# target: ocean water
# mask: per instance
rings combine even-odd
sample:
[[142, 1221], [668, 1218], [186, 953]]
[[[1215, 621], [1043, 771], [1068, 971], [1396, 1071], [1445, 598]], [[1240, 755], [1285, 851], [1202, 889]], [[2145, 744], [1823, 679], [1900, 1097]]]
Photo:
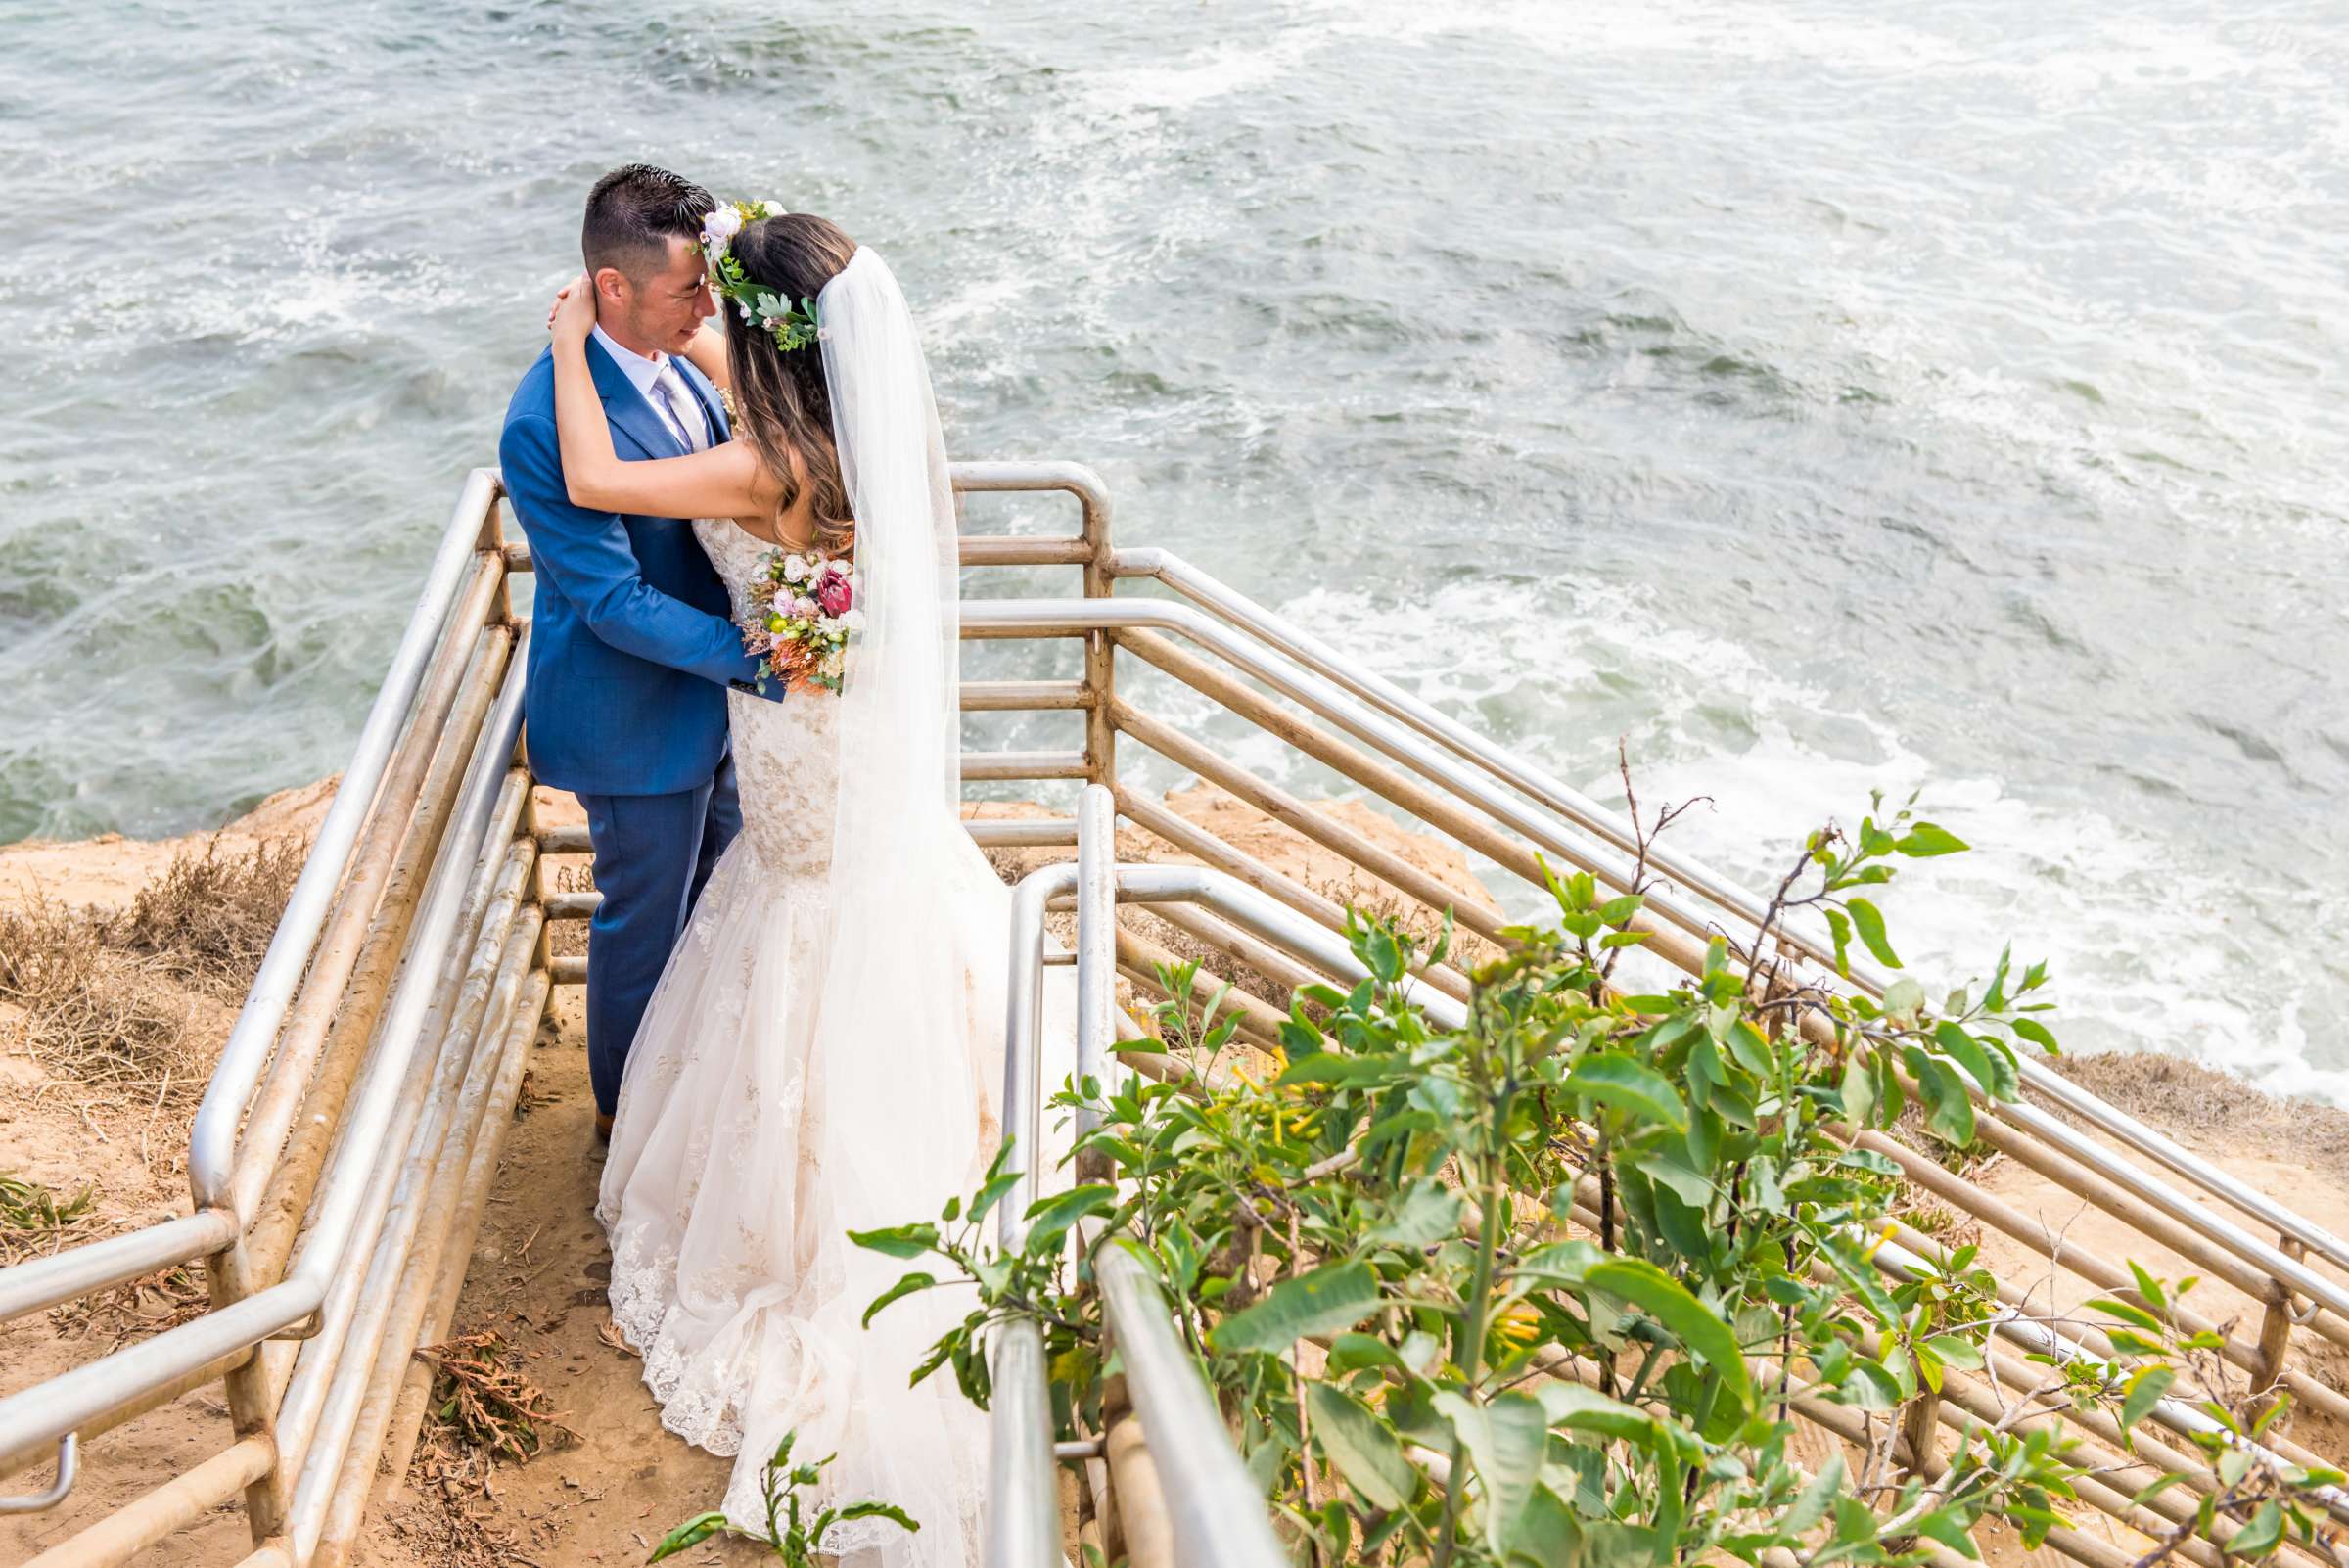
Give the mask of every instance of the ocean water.
[[[575, 254], [578, 201], [603, 167], [649, 157], [734, 194], [825, 212], [890, 254], [922, 315], [956, 454], [1080, 458], [1112, 482], [1121, 540], [1170, 546], [1605, 798], [1622, 743], [1649, 800], [1708, 795], [1675, 836], [1757, 885], [1780, 869], [1806, 827], [1908, 789], [1978, 852], [1912, 870], [1887, 901], [1911, 967], [1942, 983], [1981, 970], [2004, 942], [2054, 960], [2066, 1042], [2225, 1062], [2275, 1087], [2349, 1101], [2349, 52], [2340, 5], [1663, 0], [1627, 4], [832, 4], [796, 21], [769, 4], [126, 3], [105, 9], [0, 4], [0, 839], [199, 827], [343, 762], [463, 471], [492, 458], [496, 423]], [[1143, 688], [1303, 788], [1328, 784], [1192, 703]], [[1066, 528], [1059, 508], [987, 500], [975, 527]], [[1055, 716], [978, 727], [987, 744], [1068, 744]], [[1059, 656], [979, 650], [974, 671]], [[1066, 591], [998, 575], [973, 592]]]

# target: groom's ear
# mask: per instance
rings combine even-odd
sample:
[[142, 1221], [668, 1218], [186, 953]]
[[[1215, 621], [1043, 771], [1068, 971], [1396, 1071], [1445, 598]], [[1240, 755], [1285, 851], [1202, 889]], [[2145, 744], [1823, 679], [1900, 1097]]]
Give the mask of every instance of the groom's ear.
[[631, 298], [631, 288], [623, 272], [617, 267], [605, 266], [596, 270], [593, 277], [594, 292], [599, 305], [607, 304], [622, 311], [627, 308]]

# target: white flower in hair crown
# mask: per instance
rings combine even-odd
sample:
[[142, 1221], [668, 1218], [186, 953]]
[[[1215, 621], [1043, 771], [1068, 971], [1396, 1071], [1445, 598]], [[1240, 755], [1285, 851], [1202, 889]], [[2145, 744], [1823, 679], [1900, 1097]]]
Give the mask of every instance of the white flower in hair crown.
[[730, 242], [751, 222], [783, 215], [786, 209], [770, 201], [721, 203], [705, 218], [700, 241], [713, 293], [735, 305], [744, 322], [770, 332], [778, 349], [787, 352], [817, 343], [822, 335], [813, 299], [805, 298], [796, 303], [772, 286], [751, 281], [730, 252]]

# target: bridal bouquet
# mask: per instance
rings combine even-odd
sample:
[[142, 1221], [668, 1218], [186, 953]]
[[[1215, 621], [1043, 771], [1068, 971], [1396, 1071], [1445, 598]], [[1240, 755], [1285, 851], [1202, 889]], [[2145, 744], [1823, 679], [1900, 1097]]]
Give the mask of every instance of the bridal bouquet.
[[744, 628], [747, 649], [761, 656], [760, 678], [784, 680], [787, 691], [814, 687], [840, 693], [849, 637], [863, 627], [863, 613], [856, 605], [858, 583], [854, 567], [845, 559], [778, 550], [769, 553], [751, 588], [751, 619]]

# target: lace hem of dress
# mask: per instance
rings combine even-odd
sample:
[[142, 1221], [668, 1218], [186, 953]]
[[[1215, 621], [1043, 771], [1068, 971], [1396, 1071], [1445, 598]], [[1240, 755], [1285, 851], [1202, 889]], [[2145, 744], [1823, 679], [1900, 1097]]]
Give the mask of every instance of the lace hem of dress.
[[[691, 1356], [666, 1329], [675, 1299], [676, 1251], [659, 1245], [635, 1226], [613, 1230], [617, 1216], [600, 1204], [597, 1213], [610, 1231], [615, 1260], [609, 1291], [613, 1322], [643, 1361], [645, 1381], [659, 1405], [662, 1427], [718, 1457], [738, 1458], [747, 1440], [740, 1408], [750, 1378], [714, 1397], [687, 1392], [685, 1385]], [[869, 1518], [835, 1522], [818, 1542], [817, 1550], [843, 1559], [906, 1544], [906, 1531], [892, 1520]], [[766, 1516], [761, 1474], [738, 1462], [722, 1502], [722, 1511], [739, 1524], [758, 1525]], [[957, 1487], [954, 1522], [962, 1528], [964, 1561], [977, 1561], [981, 1544], [974, 1523], [983, 1516], [979, 1491]], [[818, 1482], [801, 1493], [805, 1517], [857, 1501]], [[919, 1521], [930, 1534], [938, 1522]]]
[[675, 1298], [676, 1251], [649, 1245], [641, 1227], [615, 1228], [619, 1218], [610, 1205], [598, 1205], [598, 1216], [610, 1235], [614, 1261], [608, 1294], [613, 1323], [644, 1361], [644, 1378], [660, 1405], [664, 1427], [720, 1457], [738, 1453], [743, 1439], [738, 1407], [744, 1389], [731, 1390], [721, 1397], [680, 1397], [689, 1353], [664, 1330]]

